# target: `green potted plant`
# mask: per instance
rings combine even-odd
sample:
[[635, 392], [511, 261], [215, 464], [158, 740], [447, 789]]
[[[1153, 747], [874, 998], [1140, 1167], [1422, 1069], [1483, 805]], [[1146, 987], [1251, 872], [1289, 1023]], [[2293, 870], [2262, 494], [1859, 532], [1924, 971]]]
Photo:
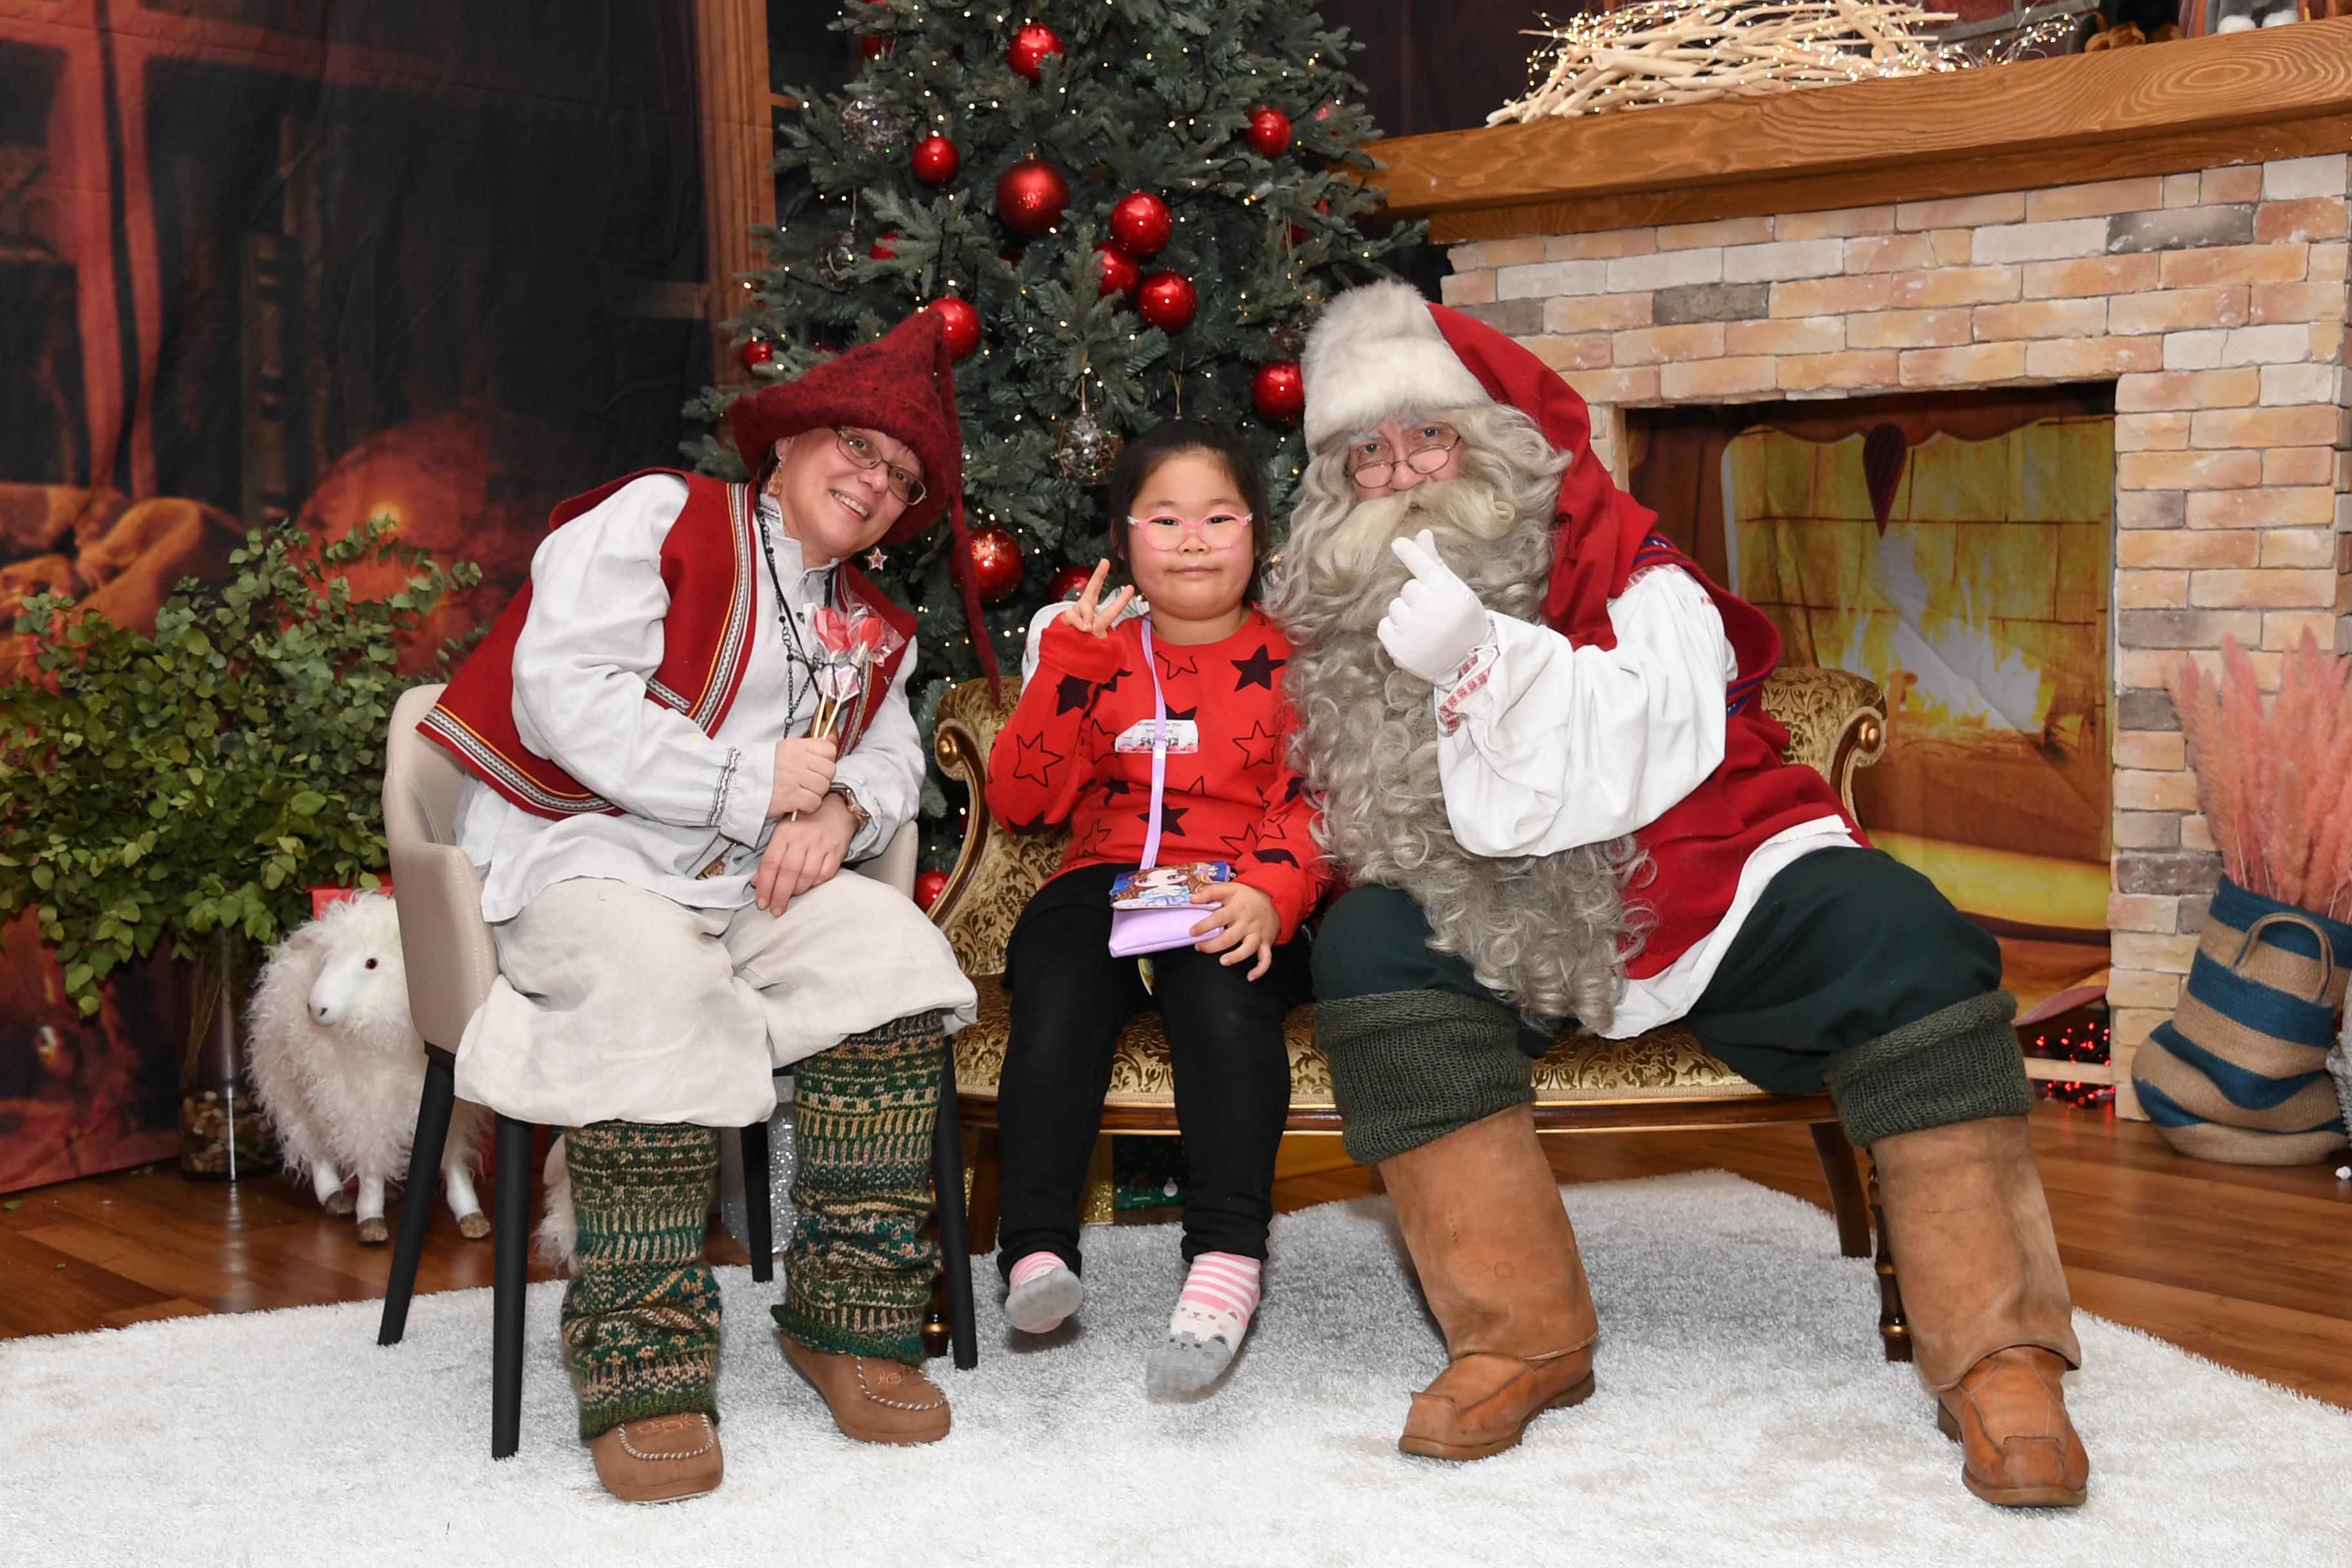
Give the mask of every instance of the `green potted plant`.
[[[321, 546], [289, 521], [255, 531], [231, 559], [233, 576], [218, 588], [184, 581], [144, 635], [58, 597], [28, 598], [16, 628], [36, 639], [36, 671], [0, 689], [0, 923], [30, 907], [82, 1015], [97, 1013], [106, 977], [168, 938], [189, 966], [188, 1039], [182, 1077], [182, 1170], [192, 1175], [235, 1177], [274, 1165], [263, 1123], [244, 1086], [241, 1022], [252, 954], [308, 917], [311, 884], [374, 886], [385, 863], [380, 796], [385, 729], [398, 692], [430, 672], [403, 673], [400, 651], [443, 595], [479, 579], [469, 563], [448, 568], [394, 541], [393, 522], [381, 518]], [[406, 588], [382, 599], [354, 598], [342, 574], [364, 563], [404, 568]]]

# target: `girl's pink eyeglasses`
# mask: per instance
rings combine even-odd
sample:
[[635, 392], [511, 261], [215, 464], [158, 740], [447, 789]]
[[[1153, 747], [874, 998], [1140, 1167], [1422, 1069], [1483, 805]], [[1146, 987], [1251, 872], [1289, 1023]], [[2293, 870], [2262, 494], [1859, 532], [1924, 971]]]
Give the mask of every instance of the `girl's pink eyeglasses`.
[[1190, 520], [1163, 513], [1148, 519], [1130, 516], [1125, 520], [1145, 542], [1159, 551], [1172, 551], [1180, 549], [1187, 533], [1198, 532], [1205, 546], [1212, 549], [1225, 549], [1240, 540], [1253, 520], [1248, 513], [1218, 512]]

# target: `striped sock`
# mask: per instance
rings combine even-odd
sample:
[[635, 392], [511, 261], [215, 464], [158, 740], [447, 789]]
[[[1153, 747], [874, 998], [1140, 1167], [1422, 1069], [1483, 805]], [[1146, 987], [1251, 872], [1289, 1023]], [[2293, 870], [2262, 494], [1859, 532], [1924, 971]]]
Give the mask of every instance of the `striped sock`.
[[1147, 1389], [1151, 1394], [1190, 1394], [1208, 1386], [1229, 1364], [1246, 1333], [1261, 1298], [1262, 1263], [1256, 1259], [1229, 1253], [1209, 1252], [1194, 1258], [1171, 1318], [1167, 1340], [1152, 1352], [1147, 1366]]

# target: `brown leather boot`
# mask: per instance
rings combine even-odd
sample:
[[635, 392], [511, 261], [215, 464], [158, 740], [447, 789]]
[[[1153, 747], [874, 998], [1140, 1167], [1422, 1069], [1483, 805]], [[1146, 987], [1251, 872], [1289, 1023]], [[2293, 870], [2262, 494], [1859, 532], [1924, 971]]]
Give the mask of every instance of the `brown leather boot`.
[[1938, 1398], [1937, 1425], [1964, 1447], [1963, 1482], [1977, 1497], [2003, 1507], [2079, 1506], [2085, 1499], [2089, 1461], [2064, 1408], [2060, 1379], [2081, 1362], [2069, 1295], [2024, 1117], [1979, 1120], [1882, 1138], [1872, 1146], [1894, 1261], [1920, 1375]]
[[1426, 1299], [1445, 1339], [1452, 1363], [1428, 1388], [1414, 1396], [1399, 1447], [1408, 1453], [1457, 1460], [1482, 1458], [1517, 1445], [1527, 1424], [1541, 1410], [1577, 1405], [1592, 1393], [1591, 1348], [1598, 1329], [1589, 1287], [1555, 1178], [1536, 1138], [1531, 1110], [1524, 1106], [1493, 1115], [1380, 1164]]
[[945, 1394], [917, 1368], [886, 1359], [816, 1351], [780, 1334], [785, 1357], [819, 1391], [841, 1431], [862, 1442], [895, 1445], [926, 1444], [943, 1438], [950, 1429], [950, 1415]]
[[636, 1418], [618, 1424], [589, 1443], [599, 1480], [614, 1497], [627, 1502], [654, 1503], [677, 1500], [714, 1490], [723, 1477], [723, 1460], [713, 1419], [702, 1413]]

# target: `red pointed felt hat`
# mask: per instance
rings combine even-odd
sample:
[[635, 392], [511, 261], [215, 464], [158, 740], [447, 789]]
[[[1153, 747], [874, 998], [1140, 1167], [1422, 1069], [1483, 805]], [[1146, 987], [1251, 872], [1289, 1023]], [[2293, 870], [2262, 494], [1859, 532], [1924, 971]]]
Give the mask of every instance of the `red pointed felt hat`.
[[809, 429], [836, 426], [858, 426], [893, 436], [912, 449], [922, 466], [925, 496], [904, 512], [880, 543], [901, 543], [927, 531], [945, 511], [952, 532], [951, 563], [969, 616], [974, 649], [992, 681], [997, 677], [993, 651], [978, 595], [963, 507], [961, 439], [945, 323], [937, 313], [924, 309], [908, 316], [884, 336], [817, 364], [793, 381], [771, 384], [733, 403], [728, 410], [728, 429], [740, 456], [755, 476], [763, 470], [774, 442]]

